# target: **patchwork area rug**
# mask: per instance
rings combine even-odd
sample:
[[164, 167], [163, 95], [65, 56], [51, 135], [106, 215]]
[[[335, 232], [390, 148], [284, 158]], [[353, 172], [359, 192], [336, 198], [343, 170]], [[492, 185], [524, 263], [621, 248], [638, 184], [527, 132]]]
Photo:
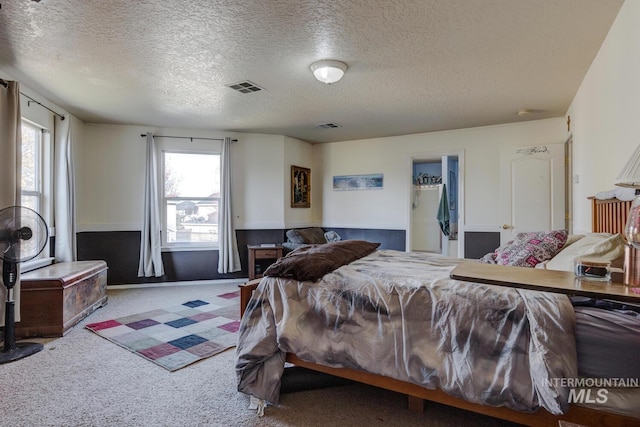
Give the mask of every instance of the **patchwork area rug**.
[[203, 300], [188, 301], [180, 305], [86, 325], [86, 328], [107, 339], [169, 370], [174, 371], [235, 346], [239, 327], [239, 292], [231, 292]]

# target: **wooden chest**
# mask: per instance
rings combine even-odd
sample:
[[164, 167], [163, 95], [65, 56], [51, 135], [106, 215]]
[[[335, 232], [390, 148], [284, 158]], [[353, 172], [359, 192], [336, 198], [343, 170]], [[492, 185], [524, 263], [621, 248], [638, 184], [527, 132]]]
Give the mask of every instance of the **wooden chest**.
[[35, 337], [48, 337], [63, 336], [69, 329], [98, 308], [106, 304], [107, 300], [106, 290], [107, 286], [107, 266], [105, 261], [78, 261], [59, 263], [28, 272], [20, 276], [21, 293], [20, 298], [20, 322], [16, 322], [16, 337], [20, 338]]

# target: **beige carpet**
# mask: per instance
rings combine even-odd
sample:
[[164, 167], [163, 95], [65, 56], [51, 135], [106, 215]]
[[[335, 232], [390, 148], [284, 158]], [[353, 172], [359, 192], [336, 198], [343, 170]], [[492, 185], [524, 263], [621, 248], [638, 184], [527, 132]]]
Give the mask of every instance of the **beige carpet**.
[[283, 395], [279, 407], [269, 406], [261, 419], [248, 407], [249, 397], [237, 392], [234, 368], [234, 349], [229, 350], [177, 371], [170, 372], [84, 329], [85, 323], [96, 322], [186, 301], [192, 298], [203, 298], [238, 289], [235, 284], [212, 284], [146, 288], [142, 289], [108, 289], [109, 304], [92, 314], [62, 338], [34, 340], [45, 344], [44, 350], [27, 358], [0, 366], [0, 426], [214, 426], [456, 426], [513, 426], [507, 423], [429, 402], [423, 414], [409, 412], [406, 408], [406, 397], [365, 385], [351, 385]]

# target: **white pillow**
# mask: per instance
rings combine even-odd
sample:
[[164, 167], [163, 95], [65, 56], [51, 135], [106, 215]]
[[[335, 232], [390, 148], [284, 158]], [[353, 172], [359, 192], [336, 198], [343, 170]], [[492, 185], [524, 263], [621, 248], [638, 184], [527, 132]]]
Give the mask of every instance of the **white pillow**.
[[[572, 244], [576, 242], [584, 237], [584, 235], [579, 235], [572, 234], [568, 235], [567, 239], [562, 249], [563, 249]], [[540, 269], [544, 269], [548, 268], [546, 266], [549, 261], [548, 259], [537, 264], [534, 268]]]
[[623, 256], [625, 241], [621, 234], [599, 233], [589, 233], [582, 238], [564, 248], [554, 257], [546, 263], [546, 269], [551, 270], [574, 271], [574, 262], [576, 257], [586, 257], [595, 258], [612, 261]]
[[584, 237], [586, 236], [584, 235], [569, 234], [568, 236], [564, 246], [563, 249], [572, 244], [573, 244]]

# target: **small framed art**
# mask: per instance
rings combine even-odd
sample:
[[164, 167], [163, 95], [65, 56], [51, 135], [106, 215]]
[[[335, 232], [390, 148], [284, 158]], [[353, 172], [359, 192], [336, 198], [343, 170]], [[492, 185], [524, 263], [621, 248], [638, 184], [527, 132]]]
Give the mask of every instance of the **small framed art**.
[[307, 168], [291, 165], [291, 208], [309, 208], [310, 206], [311, 170]]

